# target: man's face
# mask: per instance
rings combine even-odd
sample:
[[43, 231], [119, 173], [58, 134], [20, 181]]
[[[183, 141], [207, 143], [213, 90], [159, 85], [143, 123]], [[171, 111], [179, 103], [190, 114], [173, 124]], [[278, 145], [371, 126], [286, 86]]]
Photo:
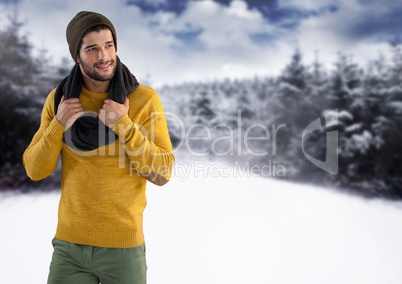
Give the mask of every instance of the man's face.
[[103, 29], [98, 32], [94, 31], [87, 34], [83, 37], [83, 43], [80, 48], [77, 60], [80, 66], [83, 76], [98, 81], [106, 81], [111, 80], [114, 76], [116, 65], [116, 51], [112, 34], [109, 29]]

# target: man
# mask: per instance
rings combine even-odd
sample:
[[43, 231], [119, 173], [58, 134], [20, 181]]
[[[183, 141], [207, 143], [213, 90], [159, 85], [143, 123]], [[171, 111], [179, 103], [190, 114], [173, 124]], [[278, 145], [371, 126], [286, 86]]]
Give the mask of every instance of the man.
[[54, 249], [47, 283], [63, 283], [146, 284], [146, 266], [142, 216], [146, 203], [145, 188], [147, 180], [162, 186], [169, 180], [174, 162], [166, 121], [161, 102], [153, 89], [139, 84], [126, 66], [121, 63], [116, 53], [117, 48], [116, 33], [113, 25], [105, 16], [93, 12], [81, 11], [67, 25], [66, 35], [70, 53], [76, 63], [69, 75], [48, 96], [43, 109], [40, 127], [23, 156], [23, 163], [29, 177], [33, 180], [43, 180], [55, 170], [60, 152], [62, 164], [61, 189], [56, 235], [52, 242]]

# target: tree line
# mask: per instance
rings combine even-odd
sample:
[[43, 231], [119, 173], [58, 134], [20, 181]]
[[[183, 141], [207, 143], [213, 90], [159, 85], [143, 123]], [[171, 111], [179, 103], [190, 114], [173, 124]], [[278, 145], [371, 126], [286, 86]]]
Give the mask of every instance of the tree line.
[[[389, 57], [381, 56], [361, 66], [354, 62], [352, 55], [340, 54], [332, 67], [326, 67], [317, 59], [311, 64], [304, 64], [301, 52], [296, 49], [289, 62], [278, 76], [237, 80], [220, 80], [202, 83], [189, 83], [172, 86], [165, 86], [159, 89], [167, 109], [181, 118], [183, 122], [179, 123], [177, 117], [168, 117], [173, 142], [188, 151], [189, 146], [195, 158], [200, 158], [195, 149], [200, 149], [198, 153], [209, 153], [205, 156], [220, 156], [227, 161], [237, 161], [250, 162], [254, 165], [281, 165], [286, 171], [286, 175], [273, 176], [293, 181], [324, 185], [370, 197], [382, 197], [396, 199], [402, 198], [402, 145], [401, 141], [402, 113], [402, 56], [400, 40], [394, 40], [389, 47]], [[252, 137], [270, 138], [250, 142], [254, 148], [252, 152], [243, 151], [241, 156], [229, 151], [231, 140], [219, 141], [205, 138], [211, 135], [217, 137], [228, 136], [228, 127], [217, 130], [217, 125], [227, 125], [235, 131], [234, 139], [237, 146], [242, 135], [253, 133]], [[337, 164], [336, 174], [327, 171], [312, 163], [306, 156], [314, 157], [318, 160], [325, 161], [328, 147], [335, 147], [327, 143], [329, 132], [337, 134], [336, 148]], [[320, 128], [304, 136], [306, 128], [318, 118], [322, 123]], [[193, 124], [206, 125], [197, 131], [189, 130]], [[191, 143], [182, 143], [184, 133]], [[241, 125], [235, 125], [241, 112]], [[216, 151], [218, 143], [223, 150]], [[187, 131], [181, 131], [184, 124]], [[255, 156], [256, 152], [265, 154]], [[275, 142], [271, 141], [275, 133]], [[214, 129], [210, 134], [207, 129]]]

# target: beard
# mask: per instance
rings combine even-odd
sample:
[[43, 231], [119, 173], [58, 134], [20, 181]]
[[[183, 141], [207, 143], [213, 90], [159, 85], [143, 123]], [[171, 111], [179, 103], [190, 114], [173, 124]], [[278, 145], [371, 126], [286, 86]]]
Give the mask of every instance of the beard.
[[[82, 61], [81, 64], [82, 68], [86, 75], [92, 79], [99, 81], [107, 81], [111, 80], [114, 76], [115, 75], [116, 67], [115, 60], [111, 59], [113, 60], [98, 62], [90, 66]], [[109, 64], [110, 62], [111, 64], [112, 69], [110, 73], [106, 74], [101, 74], [95, 70], [98, 65], [106, 64]]]

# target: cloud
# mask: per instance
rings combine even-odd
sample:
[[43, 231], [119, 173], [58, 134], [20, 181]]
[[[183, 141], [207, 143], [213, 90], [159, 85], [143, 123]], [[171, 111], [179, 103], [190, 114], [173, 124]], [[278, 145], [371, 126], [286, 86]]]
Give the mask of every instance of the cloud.
[[323, 63], [330, 65], [336, 60], [338, 51], [356, 55], [355, 59], [361, 62], [374, 57], [386, 48], [386, 38], [390, 37], [402, 24], [399, 16], [401, 8], [389, 0], [379, 3], [373, 0], [324, 0], [317, 3], [309, 0], [233, 1], [221, 0], [217, 1], [157, 0], [140, 1], [136, 0], [119, 0], [112, 3], [106, 0], [91, 1], [87, 0], [76, 1], [20, 0], [18, 6], [20, 18], [25, 21], [25, 30], [36, 47], [45, 49], [57, 60], [62, 57], [70, 58], [65, 37], [65, 28], [72, 17], [81, 10], [91, 10], [105, 14], [114, 24], [117, 31], [118, 45], [118, 54], [122, 60], [140, 80], [150, 74], [152, 82], [156, 85], [193, 80], [202, 80], [229, 77], [250, 77], [256, 75], [275, 75], [284, 68], [295, 48], [299, 47], [307, 64], [312, 61], [317, 50]]
[[[171, 36], [176, 39], [173, 43], [174, 50], [179, 50], [181, 55], [176, 58], [175, 68], [181, 70], [181, 78], [185, 80], [194, 80], [198, 78], [222, 78], [226, 76], [252, 76], [256, 74], [267, 73], [267, 66], [271, 66], [280, 51], [276, 50], [278, 44], [274, 43], [268, 45], [269, 39], [279, 33], [279, 29], [265, 21], [261, 13], [256, 9], [249, 9], [244, 1], [233, 1], [227, 6], [211, 1], [195, 1], [189, 3], [186, 10], [179, 15], [159, 11], [155, 16], [154, 21], [159, 22], [154, 31], [160, 36]], [[182, 42], [177, 34], [192, 38]], [[200, 48], [188, 48], [195, 40]], [[256, 44], [259, 38], [264, 38], [265, 44]]]
[[350, 27], [346, 33], [350, 39], [356, 39], [354, 40], [362, 39], [376, 41], [387, 41], [396, 35], [401, 35], [402, 31], [402, 5], [395, 5], [395, 2], [389, 3], [367, 2], [369, 3], [362, 3], [360, 13], [356, 13], [356, 19], [351, 23]]
[[161, 10], [166, 11], [178, 13], [182, 12], [185, 8], [187, 4], [188, 0], [127, 0], [125, 5], [134, 5], [140, 8], [142, 11], [147, 12], [156, 12]]
[[325, 7], [332, 6], [333, 4], [337, 2], [333, 0], [322, 0], [318, 1], [310, 0], [302, 0], [304, 1], [296, 0], [279, 0], [278, 2], [278, 6], [282, 8], [293, 8], [301, 10], [319, 10]]
[[390, 35], [395, 35], [395, 33], [401, 33], [402, 18], [400, 16], [402, 12], [402, 7], [398, 1], [386, 0], [382, 1], [370, 0], [340, 0], [336, 1], [330, 0], [325, 0], [321, 1], [316, 5], [314, 1], [308, 0], [301, 1], [291, 0], [281, 0], [280, 5], [285, 8], [290, 7], [298, 9], [304, 9], [320, 11], [320, 13], [313, 15], [315, 16], [304, 20], [301, 24], [318, 21], [325, 26], [322, 28], [331, 32], [336, 32], [340, 37], [349, 41], [368, 40], [386, 41]]
[[250, 48], [252, 45], [250, 35], [255, 34], [267, 34], [275, 32], [275, 28], [264, 21], [262, 15], [256, 10], [248, 10], [245, 2], [239, 1], [234, 1], [227, 7], [211, 1], [200, 1], [191, 3], [183, 14], [178, 20], [179, 23], [192, 23], [203, 30], [198, 38], [206, 45], [209, 50], [226, 49], [233, 49]]
[[337, 2], [339, 9], [335, 12], [328, 12], [316, 17], [312, 17], [303, 21], [295, 31], [294, 36], [299, 45], [301, 50], [308, 51], [307, 57], [310, 61], [314, 55], [313, 50], [319, 51], [320, 59], [328, 65], [333, 64], [336, 59], [339, 52], [345, 54], [352, 55], [357, 63], [364, 64], [369, 60], [373, 60], [381, 53], [386, 53], [388, 48], [388, 40], [395, 35], [392, 26], [398, 21], [394, 21], [395, 17], [390, 17], [390, 15], [396, 15], [401, 8], [394, 4], [387, 5], [385, 2], [366, 1], [363, 3], [357, 0], [351, 1], [342, 0]]

